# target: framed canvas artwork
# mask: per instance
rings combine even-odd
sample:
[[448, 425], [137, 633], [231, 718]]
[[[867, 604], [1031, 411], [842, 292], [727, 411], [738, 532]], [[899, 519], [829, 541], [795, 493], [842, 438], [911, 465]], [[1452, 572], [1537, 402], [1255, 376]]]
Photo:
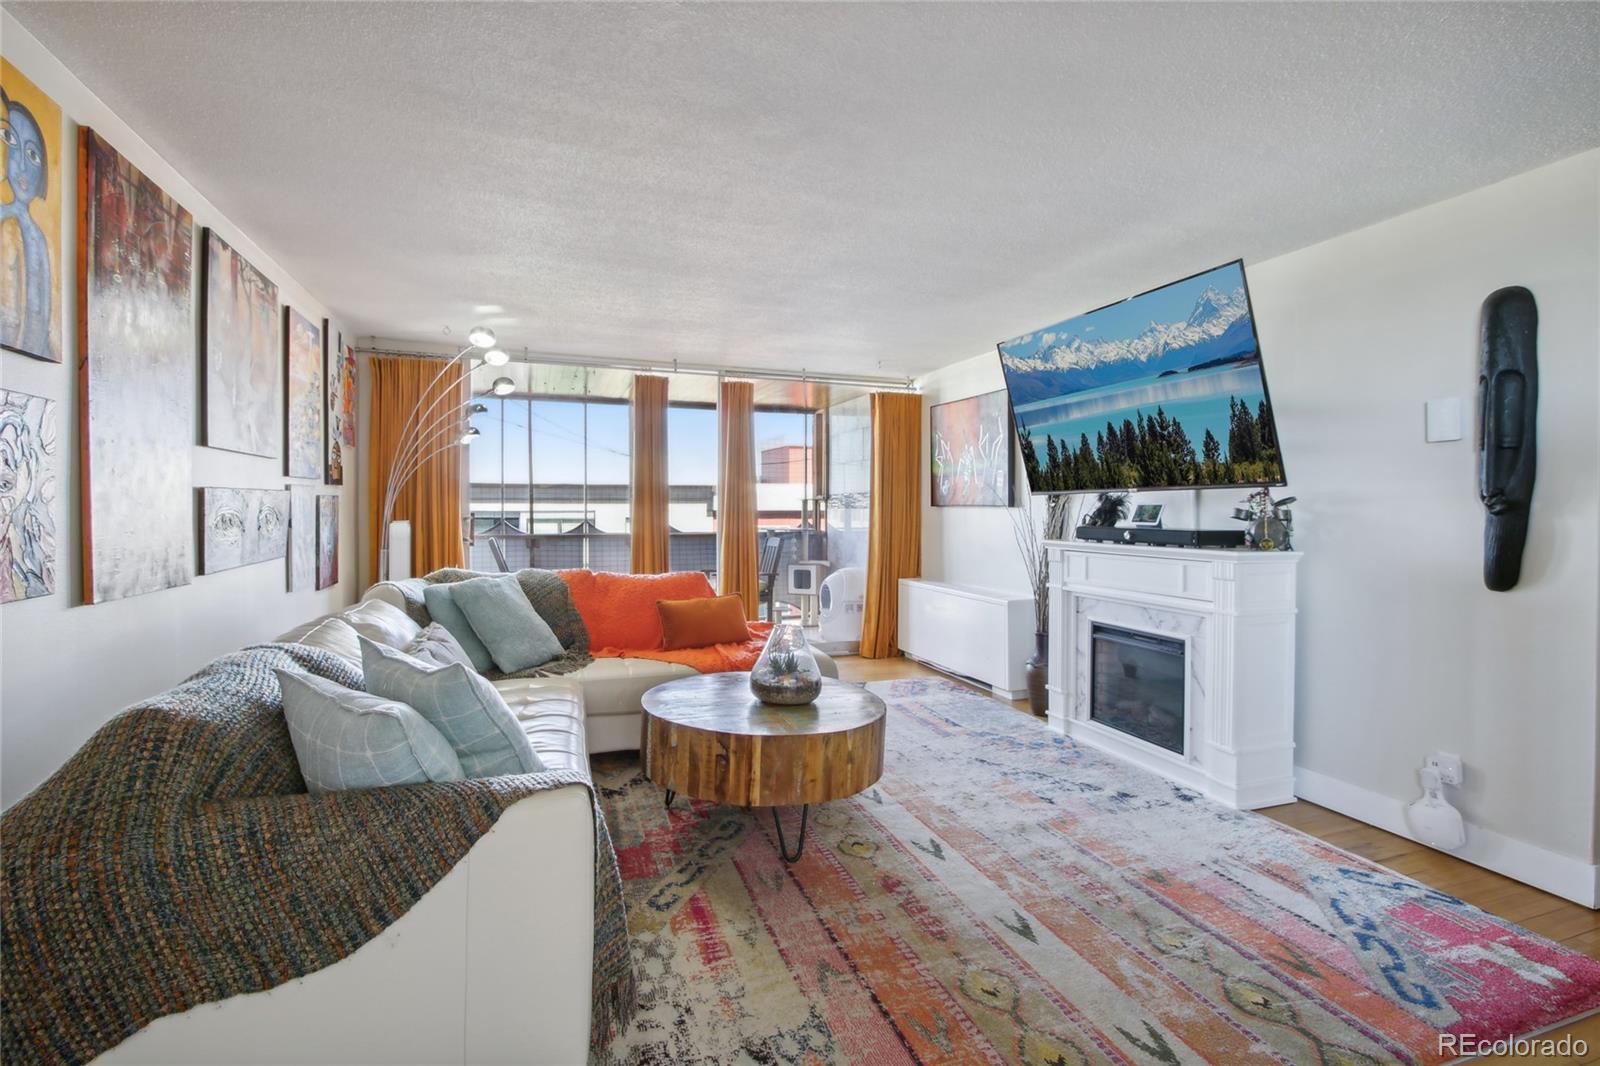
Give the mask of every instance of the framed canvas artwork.
[[12, 390], [0, 390], [0, 567], [0, 603], [50, 595], [55, 591], [57, 563], [54, 512], [58, 449], [56, 401]]
[[344, 450], [347, 454], [356, 447], [357, 439], [355, 406], [356, 384], [356, 362], [353, 346], [346, 346], [343, 351], [342, 375], [343, 379], [340, 392], [341, 406], [341, 418], [340, 423]]
[[317, 571], [317, 494], [314, 485], [289, 485], [290, 503], [290, 541], [287, 560], [288, 592], [309, 591], [316, 587]]
[[0, 60], [0, 156], [3, 160], [0, 205], [0, 347], [54, 363], [62, 360], [63, 274], [62, 114], [59, 106], [4, 59]]
[[190, 214], [90, 128], [80, 129], [80, 192], [78, 311], [80, 317], [79, 392], [82, 583], [85, 602], [96, 603], [190, 583], [193, 537], [191, 464], [194, 438], [195, 359], [192, 292], [193, 222]]
[[285, 414], [285, 474], [292, 477], [321, 479], [323, 475], [323, 438], [324, 422], [323, 355], [320, 330], [316, 324], [292, 308], [284, 306]]
[[339, 582], [339, 496], [330, 494], [317, 496], [317, 563], [316, 588], [320, 590], [332, 587]]
[[289, 493], [284, 490], [271, 490], [207, 487], [199, 489], [202, 533], [200, 571], [205, 574], [283, 558], [287, 551], [290, 526]]
[[202, 324], [203, 440], [204, 446], [273, 458], [278, 450], [277, 417], [278, 287], [209, 228], [204, 231]]
[[931, 497], [932, 506], [984, 506], [1007, 507], [1014, 505], [1014, 454], [1008, 392], [1001, 390], [930, 407]]
[[336, 335], [328, 319], [323, 319], [325, 411], [326, 422], [325, 443], [325, 482], [330, 485], [342, 485], [344, 475], [344, 432], [342, 426], [344, 414], [343, 390], [344, 386], [342, 334]]

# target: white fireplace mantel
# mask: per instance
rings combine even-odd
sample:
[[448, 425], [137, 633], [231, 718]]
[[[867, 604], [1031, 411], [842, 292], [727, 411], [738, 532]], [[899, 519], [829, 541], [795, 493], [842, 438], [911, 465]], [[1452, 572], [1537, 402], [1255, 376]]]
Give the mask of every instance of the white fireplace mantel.
[[[1297, 552], [1211, 550], [1052, 540], [1046, 544], [1050, 563], [1049, 723], [1057, 730], [1239, 808], [1256, 808], [1294, 801], [1294, 678]], [[1184, 750], [1181, 755], [1090, 719], [1090, 630], [1095, 621], [1183, 642], [1186, 662]]]

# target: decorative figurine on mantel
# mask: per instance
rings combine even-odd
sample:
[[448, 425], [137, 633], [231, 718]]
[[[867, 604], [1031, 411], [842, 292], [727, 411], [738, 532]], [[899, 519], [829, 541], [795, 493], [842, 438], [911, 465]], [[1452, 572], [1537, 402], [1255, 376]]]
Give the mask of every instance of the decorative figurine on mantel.
[[820, 693], [822, 686], [822, 675], [814, 657], [810, 651], [801, 627], [792, 623], [780, 623], [775, 625], [761, 654], [750, 673], [750, 687], [754, 696], [763, 703], [784, 706], [797, 706], [812, 703]]
[[1297, 501], [1295, 496], [1274, 500], [1266, 488], [1255, 490], [1232, 514], [1235, 519], [1249, 523], [1245, 536], [1246, 546], [1260, 550], [1292, 550], [1292, 513], [1287, 506]]

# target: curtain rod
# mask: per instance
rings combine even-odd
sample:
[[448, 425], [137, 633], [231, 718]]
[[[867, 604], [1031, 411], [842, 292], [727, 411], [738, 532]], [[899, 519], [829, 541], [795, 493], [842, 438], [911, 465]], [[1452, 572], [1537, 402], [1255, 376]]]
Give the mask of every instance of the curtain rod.
[[[645, 373], [688, 374], [706, 376], [759, 379], [858, 387], [882, 391], [921, 392], [914, 379], [860, 375], [850, 375], [742, 366], [721, 366], [677, 361], [608, 360], [561, 354], [524, 350], [520, 355], [512, 354], [511, 363], [542, 364]], [[355, 352], [371, 355], [391, 355], [435, 359], [450, 359], [450, 354], [438, 351], [408, 350], [369, 342], [364, 345], [356, 345]]]

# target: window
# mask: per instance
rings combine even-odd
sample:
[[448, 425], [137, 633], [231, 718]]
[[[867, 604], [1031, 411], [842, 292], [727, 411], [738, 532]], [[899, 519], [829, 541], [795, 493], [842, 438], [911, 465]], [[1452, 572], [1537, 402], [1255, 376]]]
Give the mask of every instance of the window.
[[[475, 569], [498, 569], [489, 540], [494, 537], [512, 569], [530, 566], [552, 569], [578, 567], [626, 572], [629, 568], [630, 542], [629, 528], [630, 428], [627, 385], [632, 378], [586, 374], [566, 368], [545, 368], [524, 364], [517, 366], [519, 393], [503, 398], [479, 396], [487, 410], [472, 419], [481, 432], [469, 453], [470, 498], [475, 539], [468, 564]], [[474, 380], [475, 392], [485, 392], [491, 382]]]
[[667, 430], [669, 504], [669, 564], [672, 570], [700, 570], [709, 574], [717, 569], [716, 520], [713, 507], [718, 474], [718, 450], [717, 413], [713, 404], [669, 403]]
[[[473, 376], [474, 399], [486, 408], [472, 419], [480, 434], [468, 452], [473, 541], [469, 565], [482, 570], [497, 569], [496, 547], [509, 567], [586, 568], [626, 572], [631, 565], [631, 370], [514, 362], [503, 368], [480, 368]], [[793, 382], [758, 380], [752, 429], [758, 529], [769, 546], [761, 580], [779, 615], [792, 616], [796, 607], [782, 604], [786, 566], [796, 560], [834, 558], [829, 532], [833, 519], [865, 527], [865, 508], [824, 507], [818, 499], [837, 467], [841, 487], [859, 470], [864, 491], [867, 413], [864, 397], [856, 405], [860, 418], [839, 420], [850, 432], [834, 457], [833, 411], [846, 412], [839, 390]], [[676, 571], [699, 570], [714, 575], [717, 567], [719, 440], [716, 378], [710, 375], [670, 374], [667, 437], [669, 566]], [[510, 377], [511, 395], [492, 396], [494, 380]]]

